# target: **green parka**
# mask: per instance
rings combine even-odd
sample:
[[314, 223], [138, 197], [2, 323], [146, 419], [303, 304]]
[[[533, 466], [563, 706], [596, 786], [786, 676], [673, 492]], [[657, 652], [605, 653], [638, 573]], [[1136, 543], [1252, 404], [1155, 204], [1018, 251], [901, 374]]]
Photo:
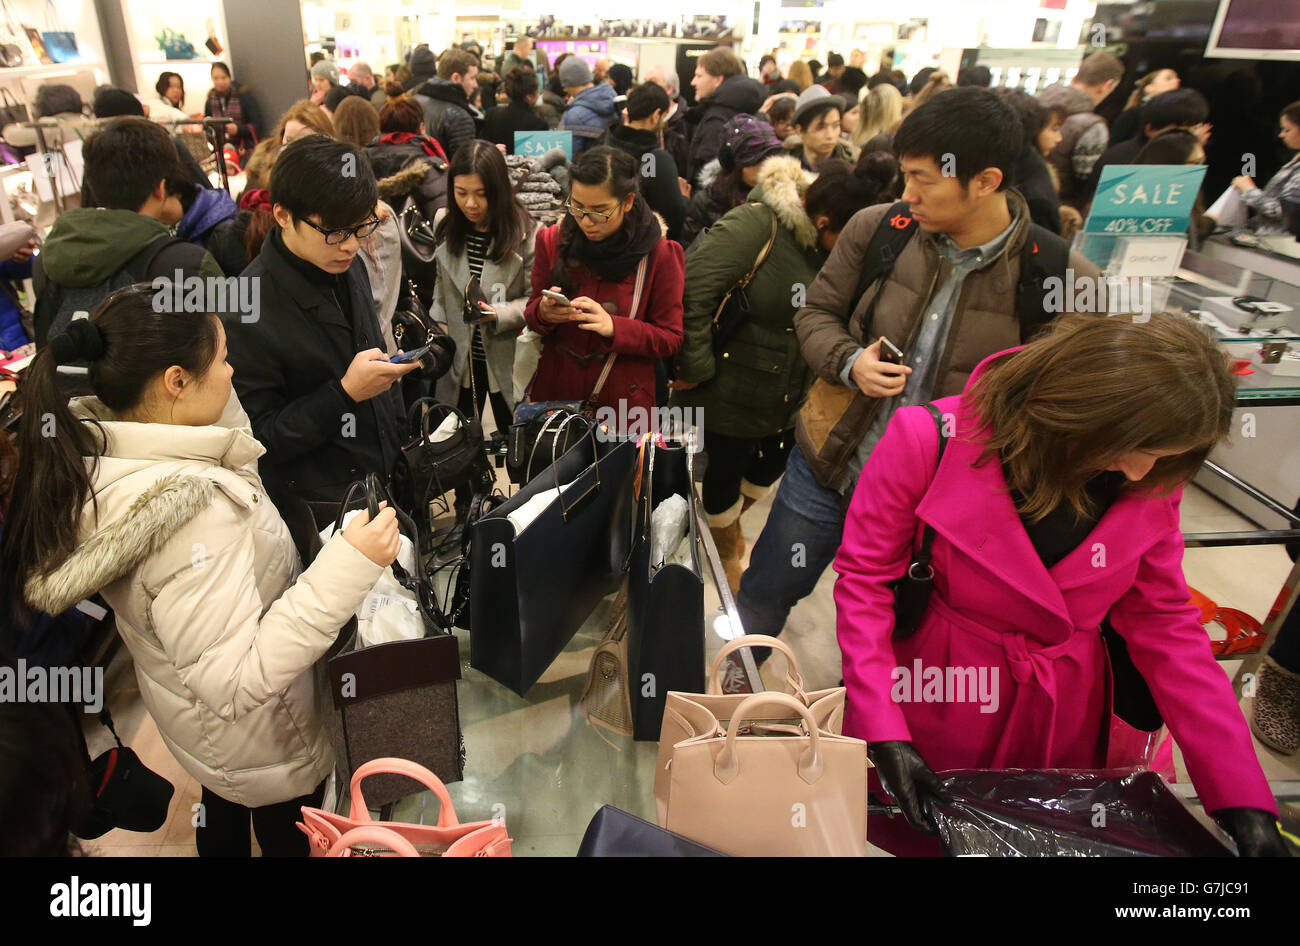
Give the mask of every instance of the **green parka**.
[[[801, 201], [814, 176], [801, 169], [797, 159], [778, 155], [764, 162], [747, 202], [729, 211], [693, 243], [686, 257], [684, 308], [684, 343], [676, 361], [676, 380], [697, 383], [697, 388], [673, 393], [671, 405], [703, 410], [702, 427], [712, 432], [738, 437], [764, 437], [792, 428], [813, 376], [804, 359], [793, 326], [793, 316], [803, 304], [803, 298], [826, 257], [817, 245], [817, 232]], [[775, 242], [748, 287], [750, 316], [717, 357], [712, 348], [712, 320], [723, 295], [749, 272], [771, 233], [774, 219], [777, 225]]]

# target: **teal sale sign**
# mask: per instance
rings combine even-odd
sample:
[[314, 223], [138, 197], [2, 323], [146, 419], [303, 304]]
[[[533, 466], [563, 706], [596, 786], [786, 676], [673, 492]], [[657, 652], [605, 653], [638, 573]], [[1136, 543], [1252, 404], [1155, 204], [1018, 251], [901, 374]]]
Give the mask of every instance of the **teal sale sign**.
[[514, 136], [514, 154], [532, 157], [540, 156], [557, 147], [562, 148], [571, 162], [573, 158], [573, 131], [515, 131]]
[[1097, 190], [1083, 232], [1116, 235], [1152, 235], [1184, 233], [1189, 228], [1191, 211], [1206, 170], [1203, 165], [1107, 165], [1102, 171]]

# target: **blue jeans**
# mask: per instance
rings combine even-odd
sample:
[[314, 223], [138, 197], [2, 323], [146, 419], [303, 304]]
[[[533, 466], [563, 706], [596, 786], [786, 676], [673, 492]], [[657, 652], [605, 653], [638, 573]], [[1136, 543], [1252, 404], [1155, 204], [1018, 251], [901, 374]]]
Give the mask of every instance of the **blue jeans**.
[[[779, 636], [794, 605], [812, 592], [825, 569], [833, 560], [841, 542], [844, 518], [841, 493], [822, 487], [816, 481], [798, 445], [791, 451], [768, 518], [751, 552], [749, 566], [742, 576], [737, 604], [745, 633]], [[756, 659], [764, 657], [771, 651], [757, 648], [753, 652]]]

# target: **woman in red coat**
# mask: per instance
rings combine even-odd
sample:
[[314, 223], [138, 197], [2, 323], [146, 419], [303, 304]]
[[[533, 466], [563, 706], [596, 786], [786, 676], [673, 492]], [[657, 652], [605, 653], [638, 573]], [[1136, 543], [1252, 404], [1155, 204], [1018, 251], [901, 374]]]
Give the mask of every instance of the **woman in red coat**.
[[[596, 401], [620, 417], [647, 416], [656, 406], [655, 360], [670, 357], [681, 348], [684, 280], [683, 250], [665, 237], [663, 225], [637, 191], [640, 166], [627, 152], [601, 145], [583, 152], [573, 168], [567, 217], [559, 224], [542, 230], [536, 239], [531, 296], [524, 313], [528, 326], [543, 337], [543, 352], [528, 391], [529, 401], [584, 400], [591, 395], [610, 353], [618, 355]], [[644, 259], [643, 287], [636, 313], [631, 311], [639, 267]], [[573, 303], [567, 306], [541, 295], [546, 288], [563, 294]]]
[[[925, 803], [942, 791], [934, 769], [1103, 768], [1116, 759], [1107, 742], [1118, 700], [1110, 660], [1125, 660], [1100, 629], [1104, 619], [1117, 634], [1179, 746], [1200, 800], [1236, 839], [1243, 855], [1285, 851], [1274, 823], [1276, 808], [1236, 698], [1214, 657], [1183, 578], [1179, 507], [1181, 489], [1230, 427], [1236, 391], [1224, 354], [1188, 320], [1156, 314], [1148, 323], [1092, 316], [1061, 317], [1051, 335], [982, 362], [962, 395], [936, 401], [948, 439], [939, 463], [936, 421], [920, 405], [897, 410], [864, 468], [854, 494], [835, 566], [838, 631], [848, 696], [843, 731], [867, 741], [878, 775], [915, 828], [934, 834]], [[915, 634], [898, 639], [891, 581], [903, 575], [926, 527], [933, 529], [933, 592]], [[897, 853], [923, 853], [925, 846], [897, 822], [871, 820], [868, 832], [874, 843]]]

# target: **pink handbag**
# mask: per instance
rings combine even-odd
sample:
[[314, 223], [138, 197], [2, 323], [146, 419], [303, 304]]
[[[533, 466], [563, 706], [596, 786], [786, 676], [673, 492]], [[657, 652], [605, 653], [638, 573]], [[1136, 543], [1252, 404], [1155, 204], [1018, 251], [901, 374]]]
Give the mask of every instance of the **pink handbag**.
[[[349, 856], [335, 849], [350, 846], [355, 842], [341, 843], [347, 838], [374, 843], [396, 849], [386, 836], [368, 832], [363, 835], [352, 834], [355, 829], [381, 828], [396, 835], [420, 856], [465, 857], [482, 856], [511, 857], [511, 839], [502, 820], [459, 823], [445, 785], [428, 769], [407, 760], [392, 758], [379, 758], [363, 764], [354, 771], [350, 784], [350, 811], [348, 816], [303, 806], [303, 821], [297, 825], [310, 839], [313, 856]], [[440, 807], [437, 824], [427, 825], [372, 821], [360, 785], [365, 777], [379, 773], [403, 775], [428, 787], [438, 798]], [[372, 853], [371, 848], [353, 850], [354, 854]], [[412, 856], [403, 849], [396, 850], [404, 856]]]
[[[380, 848], [386, 848], [394, 855], [401, 857], [420, 857], [419, 852], [411, 843], [391, 829], [372, 824], [368, 826], [354, 828], [343, 835], [330, 849], [327, 856], [332, 857], [377, 856], [391, 856], [378, 853]], [[356, 848], [362, 844], [378, 845], [376, 847]]]

